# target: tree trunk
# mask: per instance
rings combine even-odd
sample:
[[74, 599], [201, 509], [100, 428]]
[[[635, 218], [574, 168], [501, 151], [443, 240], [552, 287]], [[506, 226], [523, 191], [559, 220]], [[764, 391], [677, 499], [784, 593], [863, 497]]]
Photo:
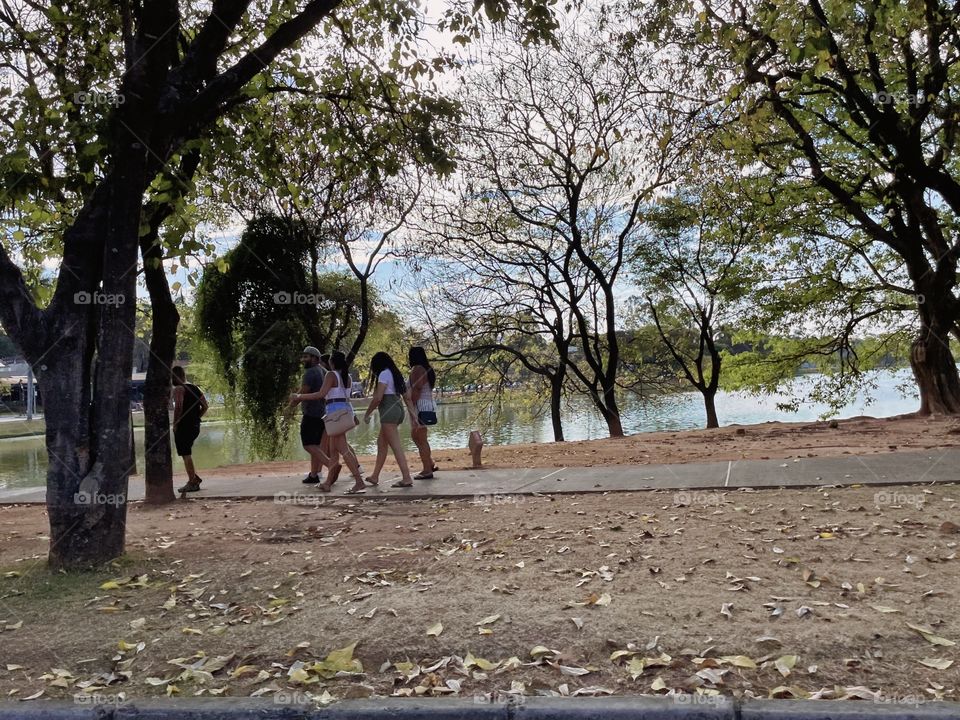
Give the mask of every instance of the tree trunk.
[[551, 398], [550, 402], [552, 423], [554, 438], [554, 442], [564, 442], [564, 437], [561, 413], [561, 405], [564, 376], [559, 373], [551, 377]]
[[716, 410], [715, 399], [718, 388], [722, 363], [722, 358], [716, 347], [711, 328], [704, 317], [701, 331], [706, 343], [710, 358], [711, 366], [710, 382], [701, 389], [704, 399], [706, 415], [706, 428], [718, 428], [719, 424]]
[[[96, 353], [56, 354], [74, 361], [58, 363], [52, 373], [44, 364], [45, 398], [58, 406], [47, 417], [47, 443], [51, 463], [48, 473], [47, 505], [51, 528], [49, 562], [51, 568], [84, 569], [96, 567], [124, 553], [128, 480], [131, 467], [130, 418], [130, 387], [133, 359], [139, 231], [146, 151], [129, 130], [115, 147], [120, 153], [115, 172], [104, 180], [105, 192], [97, 193], [69, 233], [103, 237], [102, 287], [73, 297], [73, 310], [67, 316], [90, 318], [97, 328]], [[88, 394], [90, 367], [95, 362], [93, 392]]]
[[610, 438], [618, 438], [624, 436], [619, 408], [615, 396], [615, 388], [612, 386], [604, 388], [602, 405], [600, 408], [602, 415], [608, 426], [608, 430]]
[[948, 344], [949, 340], [948, 332], [937, 333], [932, 327], [927, 326], [919, 337], [911, 345], [911, 365], [919, 391], [921, 404], [918, 415], [960, 414], [960, 375]]
[[715, 402], [715, 390], [704, 389], [706, 390], [702, 390], [706, 414], [706, 428], [718, 428], [719, 424], [718, 419]]
[[[174, 361], [179, 315], [171, 302], [169, 309], [160, 310], [156, 303], [153, 308], [153, 334], [144, 390], [145, 453], [145, 501], [149, 504], [162, 504], [174, 501], [172, 458], [169, 434], [170, 430], [169, 413], [171, 378], [171, 367]], [[172, 315], [166, 314], [172, 309]]]
[[145, 457], [145, 501], [149, 504], [163, 504], [173, 502], [176, 498], [173, 487], [169, 413], [171, 369], [175, 359], [179, 314], [171, 296], [161, 263], [162, 249], [156, 240], [141, 239], [141, 251], [143, 258], [144, 274], [152, 305], [152, 332], [146, 379], [144, 387]]

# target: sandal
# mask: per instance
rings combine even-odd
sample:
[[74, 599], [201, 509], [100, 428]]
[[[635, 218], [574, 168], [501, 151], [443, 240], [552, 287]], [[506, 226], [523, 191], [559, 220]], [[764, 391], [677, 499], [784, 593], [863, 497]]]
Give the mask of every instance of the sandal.
[[364, 488], [357, 488], [353, 487], [346, 490], [344, 494], [349, 495], [353, 495], [364, 494], [367, 490]]
[[396, 488], [405, 488], [412, 487], [413, 483], [412, 482], [408, 483], [404, 483], [401, 481], [402, 482], [397, 482], [392, 484], [391, 487]]
[[365, 479], [364, 477], [364, 482], [372, 486], [378, 486], [379, 484], [379, 479], [373, 479], [370, 477], [366, 477]]
[[421, 472], [413, 476], [414, 479], [423, 480], [430, 479], [434, 479], [433, 473], [425, 473]]

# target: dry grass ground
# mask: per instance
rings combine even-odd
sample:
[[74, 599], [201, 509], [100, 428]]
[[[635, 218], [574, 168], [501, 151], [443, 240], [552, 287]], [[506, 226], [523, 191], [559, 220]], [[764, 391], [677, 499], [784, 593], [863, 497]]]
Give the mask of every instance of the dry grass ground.
[[[713, 493], [640, 492], [627, 494], [508, 497], [492, 506], [463, 501], [386, 501], [341, 499], [308, 505], [191, 500], [163, 509], [130, 506], [127, 556], [103, 573], [52, 576], [44, 567], [47, 521], [42, 507], [0, 507], [0, 630], [0, 698], [67, 697], [85, 692], [128, 697], [169, 694], [272, 695], [295, 692], [328, 698], [400, 694], [560, 693], [565, 694], [702, 692], [762, 696], [960, 699], [959, 558], [960, 487], [839, 488]], [[331, 652], [356, 644], [352, 654]]]

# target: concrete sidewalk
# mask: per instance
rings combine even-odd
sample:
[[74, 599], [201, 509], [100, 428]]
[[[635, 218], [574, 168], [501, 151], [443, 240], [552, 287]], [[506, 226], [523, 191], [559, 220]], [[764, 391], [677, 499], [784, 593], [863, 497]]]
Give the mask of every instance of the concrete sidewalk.
[[[940, 451], [896, 452], [869, 455], [787, 460], [747, 460], [706, 463], [608, 466], [587, 468], [495, 469], [439, 471], [433, 480], [415, 481], [414, 487], [406, 489], [390, 488], [395, 479], [384, 473], [379, 487], [368, 489], [363, 497], [398, 499], [427, 498], [468, 498], [499, 495], [542, 493], [572, 493], [668, 489], [684, 491], [817, 486], [824, 485], [883, 485], [951, 483], [960, 481], [960, 448]], [[353, 482], [345, 469], [330, 495], [321, 493], [313, 486], [301, 484], [302, 475], [231, 479], [222, 469], [219, 475], [204, 480], [202, 491], [190, 494], [191, 498], [277, 498], [285, 495], [294, 500], [304, 495], [328, 497], [340, 497]], [[0, 504], [45, 503], [45, 488], [0, 489]], [[134, 480], [130, 487], [130, 500], [143, 499], [142, 481]]]
[[668, 697], [634, 696], [583, 698], [522, 697], [515, 703], [487, 703], [461, 699], [402, 699], [390, 698], [342, 701], [322, 708], [306, 705], [281, 704], [261, 699], [231, 698], [133, 701], [118, 705], [96, 705], [43, 701], [16, 704], [0, 701], [0, 720], [249, 720], [417, 720], [957, 720], [960, 716], [960, 703], [931, 702], [919, 695], [908, 701], [841, 701], [739, 700], [728, 697], [679, 695]]

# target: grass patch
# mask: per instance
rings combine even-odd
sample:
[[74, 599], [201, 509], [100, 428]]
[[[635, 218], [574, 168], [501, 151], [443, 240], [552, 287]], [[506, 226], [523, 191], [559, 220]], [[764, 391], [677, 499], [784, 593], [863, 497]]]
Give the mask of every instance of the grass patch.
[[141, 556], [126, 555], [99, 569], [76, 572], [55, 571], [48, 568], [45, 557], [0, 567], [0, 598], [13, 609], [33, 613], [41, 612], [46, 604], [62, 605], [81, 598], [86, 599], [100, 592], [100, 585], [119, 576], [143, 573], [149, 561]]

